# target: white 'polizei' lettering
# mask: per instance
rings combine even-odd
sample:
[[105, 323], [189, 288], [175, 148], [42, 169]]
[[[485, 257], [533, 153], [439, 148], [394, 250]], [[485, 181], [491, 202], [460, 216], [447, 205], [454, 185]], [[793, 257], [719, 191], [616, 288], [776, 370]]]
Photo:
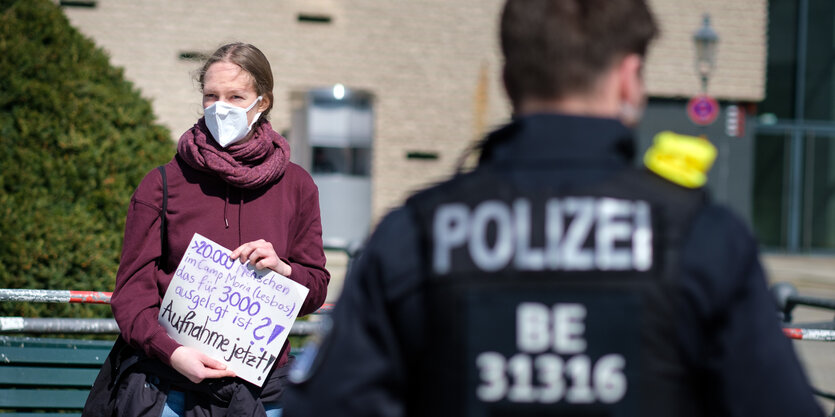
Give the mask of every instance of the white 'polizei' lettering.
[[448, 204], [440, 207], [435, 214], [433, 229], [434, 239], [434, 270], [440, 274], [447, 273], [451, 267], [451, 251], [454, 247], [459, 246], [465, 243], [469, 229], [469, 210], [465, 204]]
[[582, 248], [594, 224], [595, 208], [595, 201], [591, 198], [565, 198], [562, 205], [564, 208], [564, 215], [574, 217], [566, 231], [561, 245], [562, 253], [562, 269], [571, 270], [588, 270], [592, 269], [594, 262], [594, 252], [589, 248]]
[[643, 201], [637, 201], [635, 204], [635, 228], [632, 237], [632, 244], [634, 256], [633, 259], [635, 269], [642, 271], [649, 270], [652, 266], [652, 231], [650, 209], [649, 204]]
[[633, 226], [625, 217], [630, 215], [632, 207], [631, 202], [604, 197], [596, 207], [598, 225], [595, 238], [597, 243], [595, 247], [596, 255], [595, 259], [597, 268], [603, 270], [619, 270], [631, 268], [631, 248], [617, 248], [615, 245], [617, 241], [625, 241], [631, 238]]
[[[459, 256], [468, 254], [474, 265], [484, 271], [499, 271], [512, 263], [517, 270], [632, 270], [645, 271], [651, 269], [653, 261], [651, 209], [647, 202], [601, 197], [566, 197], [549, 199], [545, 202], [543, 223], [534, 226], [531, 201], [520, 197], [510, 204], [497, 200], [484, 201], [472, 208], [462, 203], [450, 203], [439, 206], [433, 218], [433, 270], [438, 274], [446, 274], [452, 270], [454, 261], [453, 251], [463, 249]], [[540, 248], [533, 243], [534, 227], [541, 227], [544, 241]]]
[[518, 270], [540, 270], [544, 269], [545, 263], [545, 257], [544, 248], [533, 248], [530, 243], [532, 226], [531, 221], [531, 206], [530, 202], [524, 199], [519, 199], [513, 202], [513, 210], [515, 221], [515, 227], [516, 249], [515, 264]]
[[[498, 271], [507, 265], [514, 253], [512, 216], [511, 211], [507, 205], [500, 201], [491, 200], [482, 203], [473, 211], [469, 244], [469, 252], [472, 259], [484, 271]], [[496, 234], [492, 249], [489, 245], [487, 233], [489, 223], [496, 224]]]

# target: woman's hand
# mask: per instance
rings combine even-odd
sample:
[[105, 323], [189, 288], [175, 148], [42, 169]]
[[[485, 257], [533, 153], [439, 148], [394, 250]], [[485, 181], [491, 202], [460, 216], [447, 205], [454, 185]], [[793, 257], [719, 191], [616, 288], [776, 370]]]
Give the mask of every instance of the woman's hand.
[[257, 269], [269, 268], [284, 276], [290, 276], [292, 269], [289, 265], [281, 260], [276, 253], [271, 243], [261, 239], [243, 244], [232, 252], [231, 257], [234, 260], [240, 258], [241, 263], [245, 263], [248, 260]]
[[227, 370], [225, 364], [206, 355], [192, 348], [184, 346], [180, 346], [171, 355], [170, 360], [172, 367], [190, 380], [195, 383], [199, 383], [205, 379], [213, 378], [232, 377], [236, 376], [232, 370]]

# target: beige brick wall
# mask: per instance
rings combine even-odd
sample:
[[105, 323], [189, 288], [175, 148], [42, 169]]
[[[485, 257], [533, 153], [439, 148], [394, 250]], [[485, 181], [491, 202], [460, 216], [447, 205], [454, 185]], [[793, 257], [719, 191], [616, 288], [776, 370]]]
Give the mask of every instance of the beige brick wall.
[[[272, 116], [273, 126], [280, 131], [290, 128], [289, 100], [291, 93], [339, 83], [371, 92], [375, 98], [374, 108], [376, 127], [373, 158], [373, 213], [375, 218], [402, 201], [408, 192], [447, 175], [462, 149], [477, 135], [475, 108], [483, 108], [484, 119], [496, 124], [506, 118], [508, 111], [500, 92], [495, 34], [499, 0], [446, 1], [442, 0], [359, 0], [348, 2], [333, 0], [250, 1], [234, 4], [225, 1], [101, 0], [94, 9], [70, 8], [64, 9], [73, 24], [111, 54], [113, 64], [124, 67], [126, 74], [153, 102], [157, 117], [178, 136], [200, 116], [200, 97], [192, 76], [198, 64], [177, 60], [180, 51], [212, 51], [222, 43], [239, 40], [257, 45], [269, 57], [276, 77], [276, 101]], [[487, 106], [475, 104], [482, 66], [488, 76]], [[297, 22], [298, 13], [331, 15], [332, 23], [323, 25]], [[406, 160], [407, 151], [439, 152], [439, 160]]]
[[730, 1], [726, 0], [649, 0], [661, 27], [662, 35], [649, 54], [646, 75], [648, 89], [651, 95], [666, 97], [689, 97], [700, 91], [700, 81], [695, 69], [695, 48], [692, 36], [701, 25], [703, 12], [711, 15], [711, 25], [720, 37], [717, 49], [716, 67], [711, 77], [708, 92], [718, 98], [738, 101], [759, 102], [765, 97], [766, 42], [768, 11], [767, 0]]
[[[290, 94], [341, 83], [350, 88], [365, 90], [374, 95], [375, 129], [372, 209], [374, 219], [401, 202], [410, 192], [449, 175], [462, 150], [485, 129], [508, 120], [509, 109], [501, 89], [496, 27], [502, 0], [250, 0], [236, 3], [216, 0], [99, 0], [95, 8], [65, 8], [69, 21], [111, 54], [113, 64], [124, 67], [126, 74], [152, 102], [160, 121], [171, 129], [176, 138], [201, 115], [200, 96], [192, 77], [199, 63], [177, 59], [182, 51], [210, 52], [223, 43], [239, 40], [257, 45], [271, 61], [276, 79], [276, 101], [272, 114], [272, 123], [279, 132], [290, 128]], [[755, 102], [763, 98], [765, 47], [766, 1], [684, 0], [650, 0], [662, 25], [663, 36], [650, 54], [646, 71], [650, 95], [668, 97], [689, 96], [699, 91], [698, 78], [694, 72], [692, 34], [699, 27], [703, 11], [710, 12], [721, 39], [717, 69], [709, 91], [721, 98]], [[330, 15], [331, 24], [300, 23], [298, 13]], [[438, 152], [439, 160], [407, 160], [408, 151]]]

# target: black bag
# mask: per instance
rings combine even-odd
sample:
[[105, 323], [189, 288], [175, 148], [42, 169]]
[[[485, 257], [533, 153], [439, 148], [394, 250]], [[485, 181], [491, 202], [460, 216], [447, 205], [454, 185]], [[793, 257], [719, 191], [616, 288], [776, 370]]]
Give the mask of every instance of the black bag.
[[[115, 405], [120, 380], [123, 374], [130, 368], [138, 363], [140, 359], [137, 351], [132, 347], [119, 335], [116, 340], [113, 347], [104, 362], [94, 382], [82, 412], [83, 416], [99, 417], [114, 415]], [[161, 228], [161, 243], [162, 249], [161, 253], [165, 253], [166, 247], [166, 225], [167, 199], [168, 195], [166, 171], [164, 166], [158, 166], [162, 179], [162, 207], [160, 212]], [[161, 256], [158, 265], [161, 261]]]

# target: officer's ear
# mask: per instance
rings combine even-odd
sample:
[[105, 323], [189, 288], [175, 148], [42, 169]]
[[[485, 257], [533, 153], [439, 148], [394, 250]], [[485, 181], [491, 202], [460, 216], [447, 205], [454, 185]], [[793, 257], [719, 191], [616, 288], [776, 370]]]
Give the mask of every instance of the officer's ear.
[[618, 93], [617, 92], [620, 107], [618, 117], [625, 125], [634, 127], [640, 121], [646, 102], [645, 89], [642, 72], [643, 64], [643, 58], [637, 54], [628, 54], [616, 63], [615, 69]]
[[619, 98], [622, 102], [638, 108], [643, 107], [645, 99], [645, 89], [642, 72], [643, 68], [643, 58], [637, 54], [627, 54], [617, 63], [617, 69], [619, 84]]

